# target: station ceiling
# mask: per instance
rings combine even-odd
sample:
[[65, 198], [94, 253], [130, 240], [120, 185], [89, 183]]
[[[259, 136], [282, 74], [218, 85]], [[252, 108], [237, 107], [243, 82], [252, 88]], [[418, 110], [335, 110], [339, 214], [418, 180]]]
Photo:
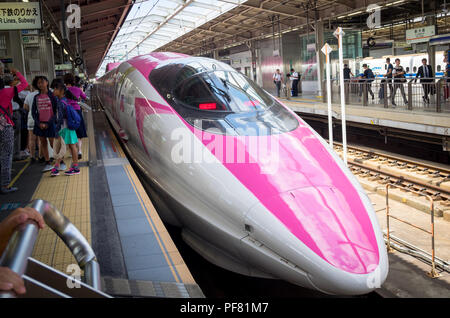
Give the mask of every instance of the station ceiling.
[[[102, 60], [108, 51], [112, 43], [132, 6], [132, 0], [74, 0], [70, 1], [63, 1], [65, 9], [70, 3], [79, 5], [81, 10], [81, 27], [78, 31], [84, 61], [88, 74], [95, 74]], [[53, 30], [59, 30], [62, 18], [61, 5], [61, 0], [46, 0], [42, 2], [42, 10]], [[71, 52], [76, 53], [75, 28], [69, 30], [70, 32], [68, 44]], [[57, 35], [61, 40], [61, 34]]]
[[[361, 28], [366, 22], [368, 5], [375, 4], [380, 5], [383, 22], [407, 18], [440, 7], [443, 0], [428, 1], [423, 0], [280, 0], [126, 0], [71, 0], [64, 3], [78, 3], [81, 7], [81, 28], [78, 32], [88, 74], [103, 75], [106, 63], [123, 61], [137, 55], [155, 51], [171, 51], [185, 53], [191, 55], [198, 55], [240, 44], [249, 44], [252, 40], [270, 37], [279, 32], [284, 33], [296, 30], [304, 32], [314, 32], [314, 19], [322, 19], [325, 23], [325, 27], [333, 28], [338, 25], [356, 28]], [[47, 0], [42, 2], [57, 23], [61, 20], [61, 0]], [[73, 28], [70, 37], [71, 46], [75, 52], [75, 34]]]

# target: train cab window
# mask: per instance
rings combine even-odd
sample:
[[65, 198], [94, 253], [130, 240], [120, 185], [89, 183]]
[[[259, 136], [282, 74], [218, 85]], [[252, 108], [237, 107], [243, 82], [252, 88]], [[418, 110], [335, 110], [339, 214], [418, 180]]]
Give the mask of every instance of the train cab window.
[[149, 75], [150, 82], [175, 110], [191, 125], [203, 130], [213, 128], [221, 134], [248, 135], [260, 135], [275, 134], [290, 131], [298, 127], [298, 119], [261, 88], [248, 78], [227, 65], [208, 58], [185, 58], [156, 67]]
[[261, 89], [256, 85], [252, 83], [243, 75], [235, 71], [228, 71], [220, 70], [200, 73], [186, 79], [180, 83], [174, 92], [174, 97], [176, 101], [186, 106], [205, 111], [221, 111], [237, 113], [248, 112], [270, 107], [274, 101]]

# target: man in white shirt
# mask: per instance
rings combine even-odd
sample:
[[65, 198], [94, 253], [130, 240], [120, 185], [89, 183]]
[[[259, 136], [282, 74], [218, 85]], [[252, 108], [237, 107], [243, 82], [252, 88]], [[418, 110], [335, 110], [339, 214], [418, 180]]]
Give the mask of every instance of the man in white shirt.
[[281, 74], [279, 69], [276, 69], [276, 71], [273, 75], [273, 79], [275, 86], [276, 84], [277, 93], [277, 97], [280, 97], [280, 93], [282, 80], [282, 74]]
[[28, 146], [27, 148], [32, 162], [36, 162], [35, 154], [35, 150], [38, 145], [38, 141], [36, 135], [35, 136], [33, 132], [34, 126], [34, 119], [33, 119], [31, 110], [34, 98], [39, 92], [37, 88], [37, 82], [35, 78], [33, 81], [33, 85], [34, 91], [30, 92], [26, 97], [24, 103], [24, 107], [28, 112], [27, 128], [28, 130]]
[[299, 73], [297, 72], [292, 68], [291, 70], [291, 74], [290, 78], [292, 82], [292, 86], [291, 84], [292, 90], [292, 95], [293, 97], [298, 96], [298, 89], [299, 77]]

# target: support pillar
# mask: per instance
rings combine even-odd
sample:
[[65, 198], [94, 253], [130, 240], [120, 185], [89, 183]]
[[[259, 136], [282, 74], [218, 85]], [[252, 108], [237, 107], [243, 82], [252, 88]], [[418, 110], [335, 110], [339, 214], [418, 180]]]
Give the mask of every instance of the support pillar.
[[323, 78], [324, 62], [324, 58], [323, 54], [320, 53], [320, 49], [323, 47], [324, 43], [324, 33], [323, 22], [321, 19], [317, 21], [317, 17], [318, 13], [316, 11], [315, 24], [315, 38], [316, 58], [317, 62], [318, 88], [318, 95], [321, 96], [323, 95], [323, 88], [324, 90], [322, 78], [323, 80], [324, 76]]

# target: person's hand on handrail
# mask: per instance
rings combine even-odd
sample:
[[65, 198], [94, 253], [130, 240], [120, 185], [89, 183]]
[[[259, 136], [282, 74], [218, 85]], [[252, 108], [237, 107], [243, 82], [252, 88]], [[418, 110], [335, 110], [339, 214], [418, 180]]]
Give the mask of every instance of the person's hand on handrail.
[[[41, 214], [31, 207], [27, 207], [23, 208], [19, 208], [15, 210], [4, 220], [0, 224], [0, 256], [2, 255], [16, 227], [30, 220], [34, 220], [40, 229], [44, 228], [45, 224], [44, 220]], [[18, 294], [24, 294], [26, 291], [23, 279], [16, 273], [7, 267], [0, 267], [0, 291], [13, 291]]]
[[19, 208], [15, 210], [4, 220], [0, 224], [0, 256], [1, 256], [17, 226], [22, 224], [29, 220], [35, 220], [41, 230], [44, 228], [45, 224], [43, 216], [34, 209], [30, 207], [26, 207], [24, 208]]
[[16, 273], [7, 267], [0, 267], [0, 291], [13, 291], [18, 294], [22, 294], [26, 293], [26, 291], [23, 279]]

